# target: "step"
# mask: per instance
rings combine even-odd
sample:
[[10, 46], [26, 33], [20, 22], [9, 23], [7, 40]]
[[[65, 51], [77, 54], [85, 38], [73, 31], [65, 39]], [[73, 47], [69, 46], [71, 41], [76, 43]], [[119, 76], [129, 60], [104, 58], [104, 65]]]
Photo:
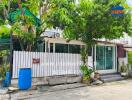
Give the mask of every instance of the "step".
[[87, 84], [77, 83], [73, 83], [75, 84], [68, 84], [62, 85], [54, 86], [49, 89], [50, 92], [53, 91], [51, 92], [56, 91], [69, 89], [72, 89], [76, 88], [83, 87], [87, 86]]
[[102, 79], [104, 83], [108, 82], [119, 81], [125, 79], [122, 77], [110, 77], [112, 78], [108, 78]]
[[87, 86], [87, 84], [77, 83], [73, 83], [75, 84], [66, 84], [53, 86], [46, 86], [48, 87], [44, 86], [38, 86], [38, 91], [42, 92], [47, 91], [51, 92], [56, 91], [64, 90], [68, 89], [72, 89], [76, 88], [83, 87]]
[[110, 82], [122, 80], [125, 78], [121, 77], [121, 75], [119, 74], [109, 74], [107, 75], [101, 75], [101, 80], [105, 82]]
[[121, 75], [119, 74], [114, 74], [110, 75], [102, 75], [101, 78], [106, 78], [117, 77], [121, 77]]

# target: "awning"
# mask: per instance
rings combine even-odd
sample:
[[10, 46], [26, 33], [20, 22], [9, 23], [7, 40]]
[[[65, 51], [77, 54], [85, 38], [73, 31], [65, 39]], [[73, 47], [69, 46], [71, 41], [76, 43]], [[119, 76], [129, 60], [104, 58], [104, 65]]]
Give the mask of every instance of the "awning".
[[130, 48], [124, 48], [125, 51], [132, 51], [132, 47]]

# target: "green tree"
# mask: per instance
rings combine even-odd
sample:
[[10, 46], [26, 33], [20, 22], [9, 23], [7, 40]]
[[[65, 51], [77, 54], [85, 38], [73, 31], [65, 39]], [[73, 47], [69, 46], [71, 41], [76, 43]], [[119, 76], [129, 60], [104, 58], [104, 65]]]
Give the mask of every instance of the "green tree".
[[[123, 36], [123, 32], [127, 32], [130, 36], [132, 33], [132, 28], [131, 13], [131, 8], [126, 4], [126, 0], [121, 0], [123, 1], [117, 0], [80, 0], [80, 3], [75, 5], [72, 1], [66, 0], [53, 0], [54, 4], [55, 8], [56, 7], [55, 11], [51, 14], [51, 20], [48, 22], [52, 22], [52, 25], [59, 27], [63, 30], [64, 36], [65, 38], [74, 39], [78, 39], [84, 42], [88, 45], [94, 44], [94, 40], [97, 39], [101, 38], [112, 39], [118, 38]], [[124, 7], [124, 16], [122, 17], [113, 17], [110, 10], [112, 6], [116, 6], [114, 5], [120, 5]]]
[[[119, 38], [123, 36], [123, 32], [127, 32], [130, 35], [132, 35], [132, 22], [131, 17], [132, 19], [131, 12], [131, 8], [127, 5], [126, 0], [79, 0], [79, 4], [75, 4], [74, 1], [70, 0], [51, 0], [51, 4], [54, 6], [51, 6], [53, 10], [51, 11], [53, 11], [50, 15], [47, 22], [48, 22], [54, 27], [58, 27], [62, 29], [64, 38], [71, 40], [73, 39], [80, 40], [86, 44], [86, 48], [85, 52], [93, 45], [96, 43], [95, 39], [99, 39], [103, 38], [111, 40], [109, 39], [114, 39]], [[113, 17], [111, 14], [111, 8], [116, 5], [120, 5], [124, 7], [124, 16], [122, 17]]]
[[[21, 23], [20, 22], [18, 18], [18, 20], [14, 25], [13, 29], [15, 29], [15, 31], [19, 29], [20, 33], [18, 35], [22, 38], [23, 38], [22, 41], [26, 41], [24, 40], [25, 39], [31, 43], [35, 43], [31, 41], [37, 41], [40, 37], [40, 36], [45, 30], [46, 29], [52, 27], [58, 27], [63, 30], [64, 39], [65, 38], [70, 39], [68, 40], [75, 39], [80, 40], [84, 42], [89, 46], [95, 43], [95, 39], [103, 38], [110, 39], [114, 39], [123, 36], [122, 32], [128, 32], [131, 36], [132, 30], [131, 13], [130, 15], [131, 8], [127, 5], [125, 0], [119, 1], [121, 0], [80, 0], [79, 4], [75, 4], [74, 0], [46, 0], [48, 2], [45, 2], [45, 0], [18, 0], [4, 0], [0, 1], [2, 2], [4, 1], [3, 6], [0, 7], [0, 10], [6, 9], [5, 12], [10, 12], [14, 10], [19, 7], [21, 8], [22, 7], [26, 6], [35, 16], [39, 16], [42, 22], [40, 26], [39, 27], [35, 27], [32, 22], [32, 18], [26, 18], [24, 19], [20, 18], [22, 20], [26, 20]], [[124, 12], [125, 12], [123, 17], [112, 17], [110, 11], [111, 7], [119, 4], [124, 7], [125, 7]], [[27, 32], [23, 32], [23, 30], [21, 30], [21, 26], [27, 26], [28, 30], [29, 36], [25, 34], [27, 34]], [[31, 29], [31, 26], [35, 31], [32, 32], [28, 29]], [[8, 18], [6, 17], [5, 17], [4, 21]]]
[[[16, 37], [17, 37], [20, 43], [21, 48], [22, 50], [26, 50], [30, 51], [36, 47], [32, 46], [35, 45], [36, 39], [40, 36], [40, 33], [38, 31], [39, 27], [37, 26], [35, 26], [34, 19], [30, 16], [26, 16], [22, 14], [17, 16], [14, 15], [16, 18], [12, 20], [16, 20], [13, 23], [9, 21], [7, 21], [9, 18], [9, 13], [13, 12], [19, 9], [23, 9], [21, 8], [25, 7], [34, 13], [35, 16], [37, 16], [39, 11], [38, 10], [38, 3], [39, 5], [41, 0], [27, 0], [29, 1], [23, 0], [0, 0], [0, 22], [1, 28], [0, 35], [3, 39], [3, 35], [5, 38], [5, 36], [10, 37], [10, 30], [15, 36]], [[11, 30], [8, 28], [3, 27], [5, 28], [2, 27], [5, 26], [5, 24], [10, 24], [12, 26]], [[16, 14], [15, 12], [14, 14]], [[37, 35], [38, 33], [39, 35]]]
[[[66, 3], [64, 2], [68, 0], [62, 0], [59, 5], [55, 5], [59, 3], [58, 0], [53, 0], [45, 2], [46, 1], [40, 0], [33, 0], [35, 1], [30, 0], [28, 1], [22, 2], [18, 2], [22, 4], [21, 5], [20, 7], [22, 7], [26, 6], [35, 16], [39, 16], [39, 19], [40, 17], [42, 23], [41, 24], [39, 27], [34, 26], [32, 19], [29, 17], [20, 16], [16, 18], [15, 22], [12, 26], [12, 30], [14, 33], [19, 39], [19, 40], [22, 50], [26, 50], [31, 51], [31, 50], [35, 51], [36, 47], [36, 41], [40, 39], [40, 35], [45, 31], [45, 29], [52, 27], [58, 27], [56, 26], [62, 27], [65, 25], [58, 24], [63, 22], [67, 24], [68, 23], [69, 25], [70, 21], [70, 18], [66, 18], [69, 16], [64, 14], [66, 9], [59, 9], [57, 6], [63, 7], [63, 5], [66, 5], [66, 8], [67, 6], [70, 11], [71, 7], [73, 9], [75, 7], [73, 2], [72, 2], [69, 0], [68, 2], [68, 4]], [[58, 20], [56, 22], [56, 18], [53, 18], [52, 15], [57, 14], [53, 12], [56, 12], [61, 15], [57, 15], [57, 16], [60, 22], [57, 22]], [[28, 30], [24, 31], [21, 27], [23, 27]], [[26, 45], [26, 48], [23, 47]], [[72, 14], [71, 12], [69, 15]], [[68, 5], [69, 4], [70, 2], [70, 5]], [[31, 30], [32, 29], [34, 30]]]

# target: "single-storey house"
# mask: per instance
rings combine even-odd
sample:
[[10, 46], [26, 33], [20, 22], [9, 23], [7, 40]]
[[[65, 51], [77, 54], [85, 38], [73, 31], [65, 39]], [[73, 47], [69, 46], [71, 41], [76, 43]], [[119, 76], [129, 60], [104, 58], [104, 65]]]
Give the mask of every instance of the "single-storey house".
[[[66, 78], [65, 80], [65, 76], [74, 75], [77, 75], [78, 78], [73, 77], [76, 80], [70, 79], [74, 82], [80, 82], [80, 78], [82, 74], [80, 68], [81, 63], [82, 65], [80, 53], [80, 49], [86, 45], [82, 42], [78, 40], [73, 40], [67, 41], [67, 39], [62, 38], [60, 34], [59, 36], [57, 31], [57, 35], [55, 34], [50, 35], [52, 36], [42, 36], [42, 41], [39, 42], [37, 46], [37, 50], [36, 52], [18, 51], [18, 46], [14, 46], [13, 61], [13, 73], [12, 77], [13, 79], [18, 78], [19, 74], [19, 69], [22, 68], [31, 68], [32, 70], [33, 84], [38, 84], [37, 81], [40, 82], [40, 80], [38, 79], [44, 80], [42, 79], [46, 80], [41, 82], [43, 83], [42, 84], [46, 82], [46, 84], [52, 84], [56, 79], [52, 78], [50, 79], [54, 81], [48, 81], [48, 83], [47, 83], [48, 77], [56, 77], [56, 76], [62, 81], [56, 84], [67, 83], [72, 83], [72, 82], [68, 82], [66, 81], [70, 78]], [[128, 45], [131, 44], [127, 36], [123, 38], [112, 40], [100, 39], [96, 40], [96, 44], [93, 46], [88, 50], [88, 60], [87, 65], [89, 65], [94, 71], [98, 71], [101, 75], [107, 77], [105, 76], [109, 75], [109, 79], [106, 79], [107, 80], [119, 80], [123, 78], [118, 74], [120, 70], [120, 66], [124, 63], [126, 66], [128, 63], [128, 53], [127, 51], [131, 49], [132, 45], [131, 47], [130, 45], [128, 50]], [[60, 78], [59, 78], [60, 76], [64, 76], [64, 77]], [[15, 44], [19, 44], [16, 41]], [[34, 83], [34, 80], [38, 80], [36, 81]], [[103, 79], [102, 79], [102, 80], [106, 81]]]
[[[105, 74], [110, 73], [114, 73], [119, 72], [120, 68], [119, 68], [122, 64], [123, 62], [126, 66], [128, 64], [127, 57], [128, 56], [127, 53], [128, 49], [124, 48], [128, 45], [131, 40], [131, 38], [126, 34], [128, 33], [124, 33], [123, 32], [124, 36], [123, 38], [111, 40], [101, 39], [95, 40], [98, 42], [94, 46], [89, 49], [88, 54], [88, 65], [92, 67], [93, 69], [98, 71], [100, 73]], [[62, 34], [58, 35], [59, 31], [53, 30], [49, 30], [44, 33], [47, 36], [44, 36], [44, 42], [38, 44], [38, 51], [40, 52], [57, 53], [61, 53], [76, 54], [80, 54], [80, 49], [86, 45], [82, 42], [77, 40], [74, 40], [68, 41], [61, 36], [61, 35]], [[57, 37], [56, 35], [57, 32]], [[130, 48], [132, 47], [131, 45]]]
[[[111, 41], [107, 41], [97, 40], [97, 44], [92, 47], [89, 49], [88, 54], [88, 65], [92, 67], [93, 69], [98, 71], [98, 72], [103, 74], [110, 73], [115, 73], [119, 71], [119, 67], [123, 61], [126, 65], [127, 63], [127, 53], [124, 49], [123, 45], [125, 45], [125, 43]], [[56, 53], [61, 53], [76, 54], [80, 54], [80, 51], [81, 47], [85, 46], [85, 44], [83, 42], [75, 40], [72, 40], [67, 42], [67, 40], [62, 38], [51, 38], [45, 37], [44, 40], [45, 42], [41, 44], [39, 44], [39, 49], [37, 49], [41, 52]]]
[[[18, 53], [14, 54], [13, 67], [14, 72], [18, 72], [16, 70], [22, 67], [32, 67], [33, 71], [34, 69], [33, 76], [36, 77], [51, 76], [55, 75], [74, 74], [78, 74], [80, 73], [79, 69], [80, 70], [79, 66], [81, 65], [80, 54], [80, 49], [86, 45], [83, 42], [76, 40], [67, 41], [67, 40], [58, 35], [56, 36], [58, 37], [52, 35], [51, 37], [47, 36], [44, 36], [42, 42], [38, 43], [37, 52], [37, 54], [30, 53], [28, 57], [26, 53], [22, 53], [20, 54]], [[102, 39], [98, 39], [96, 44], [88, 50], [88, 65], [101, 74], [118, 73], [120, 70], [120, 66], [124, 63], [126, 66], [128, 63], [127, 50], [123, 47], [127, 45], [128, 45], [128, 39], [122, 38], [120, 39], [110, 40]], [[35, 59], [40, 60], [38, 64], [31, 63], [34, 62], [31, 60]], [[42, 71], [41, 76], [40, 74], [38, 70], [36, 73], [36, 69]], [[43, 68], [44, 71], [40, 70]], [[14, 78], [15, 76], [17, 74], [14, 74]], [[14, 52], [16, 48], [14, 48]], [[22, 59], [23, 61], [19, 60]], [[67, 57], [71, 56], [70, 57], [70, 58]], [[35, 74], [38, 73], [39, 73], [39, 74]], [[59, 53], [59, 57], [58, 55]], [[29, 59], [30, 57], [30, 61]], [[76, 70], [75, 68], [76, 66]]]

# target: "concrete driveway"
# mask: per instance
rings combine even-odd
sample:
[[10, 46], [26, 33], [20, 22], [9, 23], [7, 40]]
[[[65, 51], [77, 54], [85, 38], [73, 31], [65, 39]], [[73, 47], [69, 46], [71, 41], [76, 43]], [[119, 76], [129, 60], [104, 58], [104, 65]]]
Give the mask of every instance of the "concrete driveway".
[[[32, 96], [28, 98], [24, 98], [22, 99], [29, 100], [132, 100], [132, 80], [125, 80], [121, 81], [108, 83], [106, 83], [100, 86], [91, 86], [78, 88], [72, 89], [64, 90], [53, 92], [47, 92], [39, 93], [35, 91], [31, 94], [29, 95], [33, 95]], [[12, 100], [15, 100], [15, 98], [13, 99], [12, 97]]]

